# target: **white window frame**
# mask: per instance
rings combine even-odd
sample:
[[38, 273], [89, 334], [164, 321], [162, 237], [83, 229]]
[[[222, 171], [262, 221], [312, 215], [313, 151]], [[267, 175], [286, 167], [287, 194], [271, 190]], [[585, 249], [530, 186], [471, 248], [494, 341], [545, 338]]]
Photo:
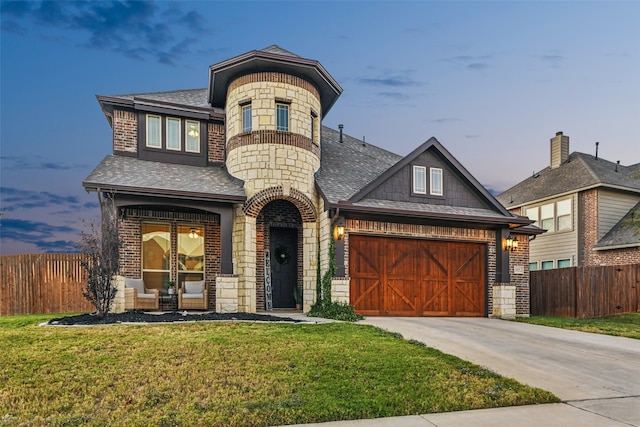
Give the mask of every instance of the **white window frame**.
[[[423, 166], [413, 165], [412, 180], [413, 193], [418, 194], [426, 194], [426, 168], [427, 167]], [[422, 176], [419, 176], [419, 171], [421, 172]]]
[[[573, 226], [572, 221], [573, 223], [572, 210], [572, 199], [567, 199], [556, 202], [556, 231], [567, 231], [572, 230]], [[568, 218], [568, 226], [561, 228], [560, 221], [561, 218]], [[568, 208], [568, 212], [564, 210], [561, 211], [565, 204], [566, 204]]]
[[[529, 262], [529, 271], [538, 271], [540, 267], [539, 268], [539, 264], [536, 260], [536, 262]], [[534, 267], [536, 268], [531, 268]]]
[[[146, 147], [155, 148], [162, 148], [162, 117], [158, 115], [154, 115], [146, 114]], [[157, 119], [157, 143], [151, 143], [150, 138], [150, 119], [152, 118]]]
[[[290, 126], [289, 122], [290, 118], [290, 109], [288, 104], [277, 102], [276, 105], [276, 131], [289, 131]], [[281, 112], [286, 112], [286, 124], [281, 126], [280, 122], [281, 116]]]
[[[548, 203], [550, 204], [540, 205], [540, 227], [550, 232], [555, 232], [555, 203]], [[544, 213], [545, 207], [548, 212], [550, 208], [550, 212]]]
[[[201, 146], [201, 136], [200, 134], [201, 130], [199, 121], [191, 120], [186, 120], [185, 129], [185, 151], [192, 153], [200, 153], [201, 149], [200, 144]], [[188, 136], [189, 129], [190, 124], [195, 124], [198, 135], [196, 138]], [[196, 149], [190, 149], [189, 142], [195, 140], [196, 144]]]
[[[558, 259], [557, 262], [557, 268], [567, 268], [572, 266], [571, 258], [567, 259]], [[568, 262], [568, 265], [566, 265], [560, 266], [561, 262], [566, 262], [564, 261]]]
[[[554, 261], [552, 260], [545, 260], [547, 261], [542, 261], [540, 266], [541, 270], [546, 270], [553, 269], [554, 267]], [[544, 268], [546, 263], [548, 265], [550, 262], [551, 264], [551, 268]]]
[[[248, 132], [252, 131], [252, 109], [251, 102], [247, 104], [241, 106], [242, 124], [242, 132]], [[248, 110], [248, 116], [246, 113]]]
[[[443, 196], [443, 169], [439, 168], [435, 168], [431, 167], [430, 170], [430, 195], [439, 196]], [[439, 175], [438, 179], [433, 178]], [[435, 183], [439, 184], [436, 187]]]
[[534, 207], [536, 208], [530, 208], [526, 209], [526, 215], [529, 219], [534, 221], [532, 225], [537, 226], [539, 226], [539, 207]]
[[[166, 146], [167, 150], [177, 151], [181, 151], [182, 147], [182, 134], [181, 130], [182, 126], [182, 121], [180, 118], [170, 117], [166, 117]], [[177, 147], [171, 147], [171, 138], [170, 127], [169, 122], [177, 122], [178, 127], [177, 134]]]

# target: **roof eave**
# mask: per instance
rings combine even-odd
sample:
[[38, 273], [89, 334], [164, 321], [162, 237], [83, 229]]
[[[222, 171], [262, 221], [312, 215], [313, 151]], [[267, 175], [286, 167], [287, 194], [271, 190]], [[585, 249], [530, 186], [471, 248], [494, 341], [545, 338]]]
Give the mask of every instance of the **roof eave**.
[[82, 184], [87, 192], [95, 191], [96, 192], [111, 192], [128, 195], [137, 196], [150, 196], [170, 198], [184, 199], [217, 202], [228, 202], [237, 203], [246, 201], [246, 196], [221, 194], [204, 193], [194, 192], [186, 192], [177, 190], [157, 189], [116, 185], [108, 184], [103, 184], [84, 180]]
[[614, 245], [595, 247], [593, 247], [593, 250], [596, 251], [615, 250], [618, 249], [627, 249], [637, 247], [640, 249], [640, 242], [635, 242], [633, 243]]

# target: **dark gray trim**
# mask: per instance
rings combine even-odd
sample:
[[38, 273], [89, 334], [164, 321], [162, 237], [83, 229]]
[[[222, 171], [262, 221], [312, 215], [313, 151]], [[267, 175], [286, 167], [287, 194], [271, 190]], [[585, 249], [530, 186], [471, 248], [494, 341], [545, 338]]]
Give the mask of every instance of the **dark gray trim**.
[[188, 197], [190, 200], [223, 203], [242, 203], [246, 201], [246, 196], [238, 196], [221, 194], [199, 193], [195, 192], [191, 193], [187, 192], [163, 189], [156, 189], [137, 187], [131, 187], [115, 185], [107, 185], [94, 183], [83, 181], [83, 186], [86, 191], [103, 191], [125, 195], [140, 197], [148, 196], [161, 198], [164, 197], [174, 199], [183, 199]]
[[509, 255], [509, 251], [503, 248], [503, 242], [507, 239], [510, 234], [509, 228], [496, 229], [496, 263], [495, 284], [510, 283], [510, 275], [509, 266], [510, 262]]

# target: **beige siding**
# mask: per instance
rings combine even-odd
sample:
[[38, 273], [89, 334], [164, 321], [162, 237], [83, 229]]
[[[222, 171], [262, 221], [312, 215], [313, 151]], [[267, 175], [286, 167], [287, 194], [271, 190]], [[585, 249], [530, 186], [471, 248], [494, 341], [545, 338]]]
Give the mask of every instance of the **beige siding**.
[[539, 268], [541, 268], [541, 261], [554, 261], [554, 268], [557, 267], [557, 260], [562, 259], [571, 259], [572, 266], [577, 264], [578, 260], [578, 222], [576, 213], [578, 209], [578, 198], [576, 194], [546, 200], [543, 202], [528, 206], [523, 207], [522, 212], [526, 212], [526, 209], [537, 206], [553, 203], [571, 198], [572, 200], [572, 228], [570, 231], [554, 232], [548, 232], [537, 236], [530, 244], [530, 262], [538, 262]]
[[621, 220], [628, 211], [640, 201], [640, 196], [636, 194], [629, 194], [608, 190], [598, 190], [598, 239], [600, 239], [614, 226]]

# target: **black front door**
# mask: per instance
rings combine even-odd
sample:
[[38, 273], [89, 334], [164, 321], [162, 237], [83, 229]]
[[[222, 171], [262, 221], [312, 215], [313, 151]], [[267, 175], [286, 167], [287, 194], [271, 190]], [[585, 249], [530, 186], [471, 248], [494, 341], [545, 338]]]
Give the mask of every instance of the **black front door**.
[[294, 287], [297, 286], [297, 238], [298, 230], [290, 228], [280, 228], [272, 227], [270, 231], [271, 272], [273, 308], [295, 308], [294, 291]]

